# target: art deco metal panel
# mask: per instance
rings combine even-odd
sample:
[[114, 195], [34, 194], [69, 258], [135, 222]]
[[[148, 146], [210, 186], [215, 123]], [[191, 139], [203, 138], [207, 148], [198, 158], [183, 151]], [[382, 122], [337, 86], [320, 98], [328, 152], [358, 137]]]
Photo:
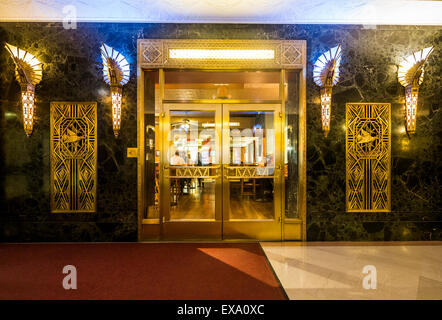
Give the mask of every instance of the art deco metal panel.
[[97, 102], [52, 102], [50, 111], [51, 127], [50, 151], [51, 155], [51, 208], [52, 212], [96, 212], [97, 160]]
[[[291, 69], [301, 69], [305, 63], [305, 50], [306, 42], [303, 40], [202, 40], [198, 39], [190, 40], [164, 39], [140, 39], [138, 42], [139, 63], [141, 68], [187, 68], [210, 69], [278, 69], [282, 68]], [[239, 50], [274, 50], [274, 57], [270, 59], [186, 59], [172, 58], [170, 55], [170, 49], [190, 49], [213, 50], [238, 49]]]
[[227, 167], [227, 173], [226, 173], [228, 178], [273, 178], [274, 168], [275, 167], [261, 167], [233, 166], [231, 167]]
[[347, 211], [352, 212], [383, 212], [390, 211], [390, 172], [391, 150], [391, 108], [389, 103], [346, 103], [346, 199]]
[[170, 169], [171, 176], [169, 177], [178, 178], [216, 178], [216, 169], [220, 167], [218, 166], [199, 166], [187, 167], [171, 166]]

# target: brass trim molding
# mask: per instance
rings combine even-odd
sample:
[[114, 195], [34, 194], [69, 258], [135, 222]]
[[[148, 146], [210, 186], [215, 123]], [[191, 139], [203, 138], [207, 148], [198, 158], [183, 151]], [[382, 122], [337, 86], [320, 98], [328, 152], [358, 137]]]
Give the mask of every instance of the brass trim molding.
[[216, 173], [219, 166], [169, 166], [170, 174], [169, 178], [218, 178]]
[[275, 168], [276, 167], [262, 167], [240, 166], [226, 166], [226, 177], [229, 178], [274, 178]]
[[[187, 40], [177, 39], [138, 39], [138, 60], [140, 68], [175, 68], [232, 69], [249, 69], [253, 68], [258, 69], [302, 69], [305, 64], [304, 48], [306, 47], [306, 40], [241, 40], [191, 39]], [[251, 58], [226, 59], [218, 58], [194, 58], [190, 59], [180, 58], [175, 58], [170, 54], [172, 50], [190, 50], [225, 51], [229, 50], [248, 51], [270, 51], [274, 53], [271, 58], [259, 58], [255, 59]]]
[[50, 139], [51, 173], [50, 187], [51, 191], [51, 211], [55, 213], [64, 212], [96, 212], [97, 165], [97, 102], [50, 102]]

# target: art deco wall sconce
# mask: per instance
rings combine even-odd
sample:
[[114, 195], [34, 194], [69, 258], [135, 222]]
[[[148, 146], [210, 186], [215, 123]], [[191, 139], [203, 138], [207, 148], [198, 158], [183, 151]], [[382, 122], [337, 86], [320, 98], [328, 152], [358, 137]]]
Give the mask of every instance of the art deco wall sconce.
[[412, 54], [403, 60], [399, 66], [398, 73], [398, 79], [401, 85], [405, 87], [405, 93], [406, 97], [405, 106], [405, 124], [406, 130], [409, 135], [414, 134], [416, 129], [417, 105], [419, 87], [423, 81], [424, 73], [424, 65], [429, 56], [433, 52], [433, 47], [428, 47]]
[[103, 43], [101, 49], [103, 64], [104, 81], [110, 85], [110, 89], [112, 101], [112, 106], [113, 128], [115, 136], [118, 137], [121, 125], [121, 114], [122, 92], [122, 87], [128, 82], [130, 73], [130, 66], [125, 57], [117, 51]]
[[7, 43], [6, 42], [5, 47], [10, 54], [16, 66], [15, 73], [17, 81], [20, 83], [21, 91], [21, 96], [23, 112], [23, 120], [25, 133], [29, 137], [32, 133], [33, 129], [35, 92], [35, 85], [41, 81], [42, 77], [42, 63], [34, 56], [28, 52]]
[[321, 89], [322, 126], [322, 128], [326, 138], [330, 130], [331, 103], [332, 91], [332, 87], [339, 81], [339, 69], [341, 57], [341, 46], [339, 45], [332, 48], [320, 56], [314, 65], [313, 74], [313, 80]]

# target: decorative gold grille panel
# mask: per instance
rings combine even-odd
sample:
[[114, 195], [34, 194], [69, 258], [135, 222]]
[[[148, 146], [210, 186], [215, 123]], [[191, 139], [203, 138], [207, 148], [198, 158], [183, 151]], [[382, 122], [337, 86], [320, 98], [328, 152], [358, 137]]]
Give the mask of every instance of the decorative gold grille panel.
[[170, 169], [170, 177], [177, 178], [216, 178], [217, 170], [218, 166], [197, 166], [187, 167], [175, 166], [171, 166]]
[[391, 107], [389, 103], [346, 103], [346, 199], [347, 211], [352, 212], [381, 212], [390, 211], [390, 177], [391, 145]]
[[274, 167], [258, 167], [238, 166], [233, 166], [231, 167], [227, 167], [227, 177], [230, 178], [273, 178], [274, 171]]
[[96, 173], [97, 161], [97, 104], [94, 102], [84, 102], [80, 103], [72, 102], [52, 102], [50, 111], [51, 123], [51, 212], [96, 212], [96, 191], [97, 177]]

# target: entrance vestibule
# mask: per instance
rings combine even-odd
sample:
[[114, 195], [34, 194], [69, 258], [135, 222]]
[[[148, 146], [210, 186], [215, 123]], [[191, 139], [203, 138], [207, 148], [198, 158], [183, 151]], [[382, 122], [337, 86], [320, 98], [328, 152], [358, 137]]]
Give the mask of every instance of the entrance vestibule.
[[209, 68], [202, 63], [200, 67], [147, 68], [141, 67], [138, 83], [138, 113], [140, 120], [138, 125], [139, 189], [139, 240], [225, 240], [229, 239], [268, 240], [301, 240], [305, 238], [304, 188], [300, 185], [304, 172], [303, 151], [304, 117], [303, 102], [304, 78], [302, 69], [250, 68], [235, 67]]

